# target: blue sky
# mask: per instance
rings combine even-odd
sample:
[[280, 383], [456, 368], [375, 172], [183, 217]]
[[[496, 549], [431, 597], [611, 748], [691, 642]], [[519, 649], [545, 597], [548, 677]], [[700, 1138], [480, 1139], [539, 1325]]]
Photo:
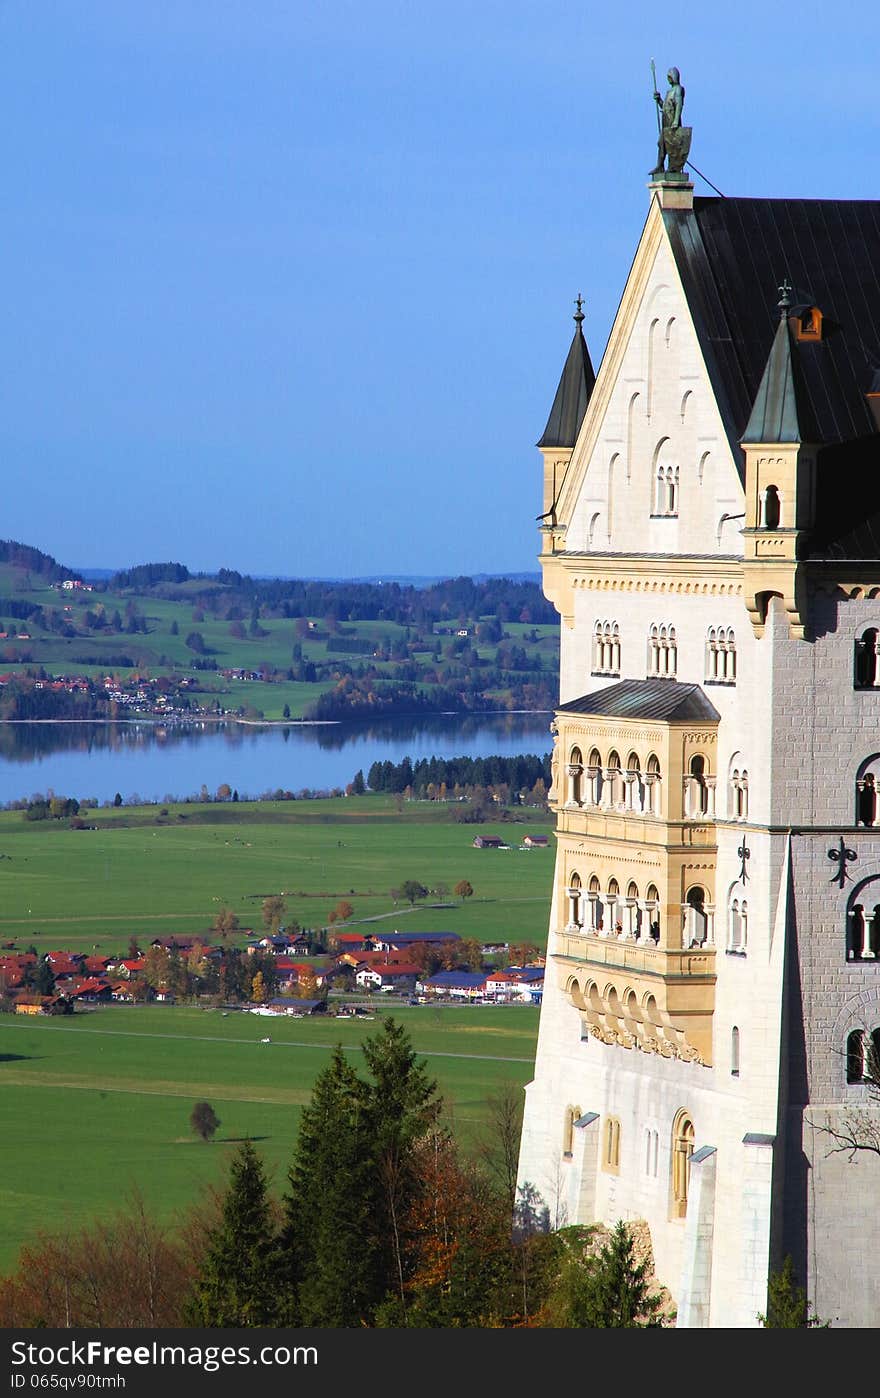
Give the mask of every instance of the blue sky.
[[864, 198], [880, 196], [875, 6], [861, 3], [696, 5], [558, 3], [350, 0], [0, 0], [0, 94], [3, 208], [0, 362], [0, 535], [39, 546], [76, 567], [178, 559], [193, 568], [327, 576], [521, 571], [536, 568], [541, 459], [536, 450], [572, 331], [573, 297], [585, 294], [587, 340], [597, 366], [644, 219], [657, 138], [648, 65], [681, 67], [695, 163], [726, 195]]

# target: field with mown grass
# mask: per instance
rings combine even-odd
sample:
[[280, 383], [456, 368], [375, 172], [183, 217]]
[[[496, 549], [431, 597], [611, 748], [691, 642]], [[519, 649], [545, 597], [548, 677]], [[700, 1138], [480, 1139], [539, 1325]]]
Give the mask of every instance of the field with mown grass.
[[[276, 1019], [184, 1007], [110, 1007], [54, 1020], [0, 1015], [0, 1064], [4, 1129], [0, 1136], [0, 1270], [10, 1271], [20, 1246], [43, 1230], [54, 1232], [78, 1228], [114, 1211], [136, 1189], [159, 1218], [170, 1220], [211, 1186], [224, 1187], [229, 1159], [242, 1137], [251, 1136], [270, 1169], [276, 1193], [282, 1193], [301, 1110], [334, 1045], [340, 1043], [362, 1072], [361, 1042], [381, 1027], [380, 1020]], [[532, 1076], [539, 1012], [532, 1007], [427, 1007], [393, 1009], [393, 1017], [405, 1025], [444, 1098], [447, 1118], [464, 1144], [473, 1146], [487, 1126], [487, 1099], [508, 1083], [521, 1088]], [[212, 1143], [195, 1140], [188, 1126], [192, 1105], [201, 1098], [211, 1102], [222, 1122]]]
[[[335, 905], [343, 898], [354, 906], [353, 927], [385, 926], [418, 931], [446, 930], [485, 942], [526, 940], [545, 945], [554, 849], [524, 851], [518, 848], [527, 831], [550, 831], [548, 814], [515, 808], [522, 820], [472, 826], [451, 822], [449, 805], [369, 795], [316, 801], [185, 804], [84, 811], [85, 829], [72, 829], [67, 822], [25, 820], [22, 812], [0, 812], [0, 943], [14, 940], [18, 946], [124, 954], [133, 935], [143, 944], [158, 935], [208, 934], [219, 908], [232, 907], [244, 928], [261, 929], [261, 901], [270, 894], [285, 894], [288, 920], [313, 928], [325, 926]], [[445, 884], [448, 896], [432, 896], [414, 907], [392, 900], [391, 891], [410, 878], [433, 890]], [[498, 834], [513, 847], [506, 851], [473, 849], [475, 834]], [[450, 893], [460, 880], [469, 880], [475, 894], [463, 904]]]

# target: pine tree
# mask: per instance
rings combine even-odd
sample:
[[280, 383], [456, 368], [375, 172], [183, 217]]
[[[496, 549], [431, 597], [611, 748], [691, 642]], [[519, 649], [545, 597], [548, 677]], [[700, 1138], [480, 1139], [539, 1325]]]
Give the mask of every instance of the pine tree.
[[309, 1105], [303, 1110], [294, 1158], [289, 1173], [289, 1191], [284, 1200], [286, 1220], [282, 1238], [285, 1279], [291, 1312], [304, 1326], [355, 1327], [367, 1320], [382, 1285], [377, 1269], [374, 1223], [370, 1213], [375, 1187], [373, 1161], [366, 1121], [366, 1088], [337, 1046], [329, 1065], [316, 1080]]
[[623, 1221], [619, 1221], [597, 1257], [585, 1256], [584, 1245], [589, 1239], [583, 1229], [569, 1229], [568, 1256], [562, 1267], [558, 1286], [549, 1308], [551, 1323], [568, 1328], [654, 1328], [665, 1324], [660, 1313], [662, 1301], [650, 1288], [647, 1260], [636, 1263], [632, 1238]]
[[408, 1250], [404, 1214], [405, 1206], [417, 1185], [419, 1169], [415, 1148], [436, 1123], [440, 1108], [436, 1081], [427, 1077], [423, 1061], [418, 1060], [405, 1029], [389, 1017], [379, 1032], [364, 1042], [363, 1051], [373, 1080], [367, 1094], [366, 1117], [374, 1162], [374, 1178], [377, 1190], [373, 1225], [378, 1225], [376, 1243], [383, 1273], [403, 1303], [407, 1270], [406, 1255]]
[[250, 1140], [245, 1140], [231, 1162], [229, 1187], [223, 1202], [220, 1221], [211, 1234], [206, 1254], [187, 1309], [187, 1323], [194, 1326], [226, 1328], [273, 1325], [277, 1320], [277, 1281], [272, 1256], [275, 1236], [263, 1165]]

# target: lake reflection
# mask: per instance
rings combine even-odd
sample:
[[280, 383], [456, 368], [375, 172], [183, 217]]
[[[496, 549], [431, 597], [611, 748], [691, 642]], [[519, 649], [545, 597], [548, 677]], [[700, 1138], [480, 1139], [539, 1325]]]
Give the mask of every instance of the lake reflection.
[[107, 723], [0, 723], [0, 803], [23, 799], [38, 792], [110, 800], [118, 790], [125, 799], [161, 800], [198, 794], [204, 785], [212, 795], [223, 782], [249, 797], [280, 788], [295, 792], [345, 786], [361, 768], [366, 776], [373, 761], [400, 762], [403, 758], [543, 754], [550, 750], [549, 713], [532, 714], [444, 715], [425, 718], [387, 718], [367, 723], [263, 726], [222, 723], [169, 723], [138, 721]]

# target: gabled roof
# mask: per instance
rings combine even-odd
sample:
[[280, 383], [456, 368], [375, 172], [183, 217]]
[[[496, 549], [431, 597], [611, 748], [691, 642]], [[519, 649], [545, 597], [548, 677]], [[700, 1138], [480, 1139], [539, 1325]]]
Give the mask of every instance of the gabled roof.
[[558, 706], [559, 712], [578, 714], [601, 714], [621, 718], [699, 721], [704, 722], [719, 722], [720, 715], [698, 684], [686, 684], [667, 679], [627, 680]]
[[537, 444], [539, 448], [574, 447], [595, 382], [595, 375], [582, 329], [583, 315], [578, 301], [578, 311], [574, 317], [576, 327], [544, 433]]
[[797, 301], [817, 306], [823, 317], [822, 339], [798, 344], [798, 358], [803, 372], [804, 408], [809, 411], [818, 442], [832, 444], [876, 435], [876, 427], [865, 397], [880, 350], [880, 201], [713, 198], [694, 198], [693, 210], [663, 210], [663, 219], [735, 461], [742, 467], [738, 445], [749, 421], [777, 327], [779, 285], [788, 278]]

